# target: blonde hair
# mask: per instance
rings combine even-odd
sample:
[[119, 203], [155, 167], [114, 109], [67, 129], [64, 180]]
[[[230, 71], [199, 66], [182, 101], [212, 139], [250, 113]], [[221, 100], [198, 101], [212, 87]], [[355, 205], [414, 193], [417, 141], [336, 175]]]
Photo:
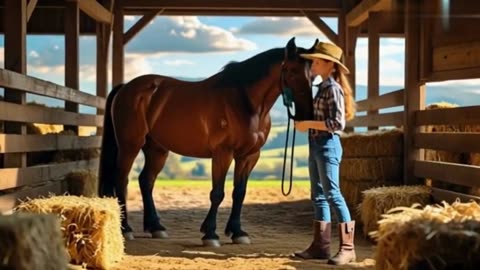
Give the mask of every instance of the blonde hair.
[[334, 79], [339, 83], [342, 88], [344, 92], [345, 108], [345, 118], [346, 120], [350, 120], [354, 118], [355, 117], [356, 109], [356, 104], [355, 99], [353, 96], [352, 88], [345, 74], [342, 72], [337, 63], [335, 63], [335, 66], [333, 74]]

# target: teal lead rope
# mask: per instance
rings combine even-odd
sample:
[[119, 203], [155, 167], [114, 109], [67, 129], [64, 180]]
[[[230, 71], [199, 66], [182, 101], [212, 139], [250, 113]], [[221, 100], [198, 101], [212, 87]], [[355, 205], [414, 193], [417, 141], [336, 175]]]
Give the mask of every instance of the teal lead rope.
[[290, 122], [293, 116], [290, 110], [293, 106], [294, 103], [292, 90], [289, 88], [282, 88], [282, 93], [283, 103], [287, 109], [288, 116], [287, 125], [286, 139], [284, 151], [283, 167], [282, 174], [282, 180], [281, 187], [283, 196], [287, 196], [291, 193], [292, 187], [293, 163], [294, 151], [294, 147], [296, 131], [297, 130], [293, 129], [292, 144], [291, 152], [290, 175], [289, 187], [287, 192], [285, 192], [284, 182], [285, 178], [286, 161], [287, 157], [287, 152], [289, 136]]

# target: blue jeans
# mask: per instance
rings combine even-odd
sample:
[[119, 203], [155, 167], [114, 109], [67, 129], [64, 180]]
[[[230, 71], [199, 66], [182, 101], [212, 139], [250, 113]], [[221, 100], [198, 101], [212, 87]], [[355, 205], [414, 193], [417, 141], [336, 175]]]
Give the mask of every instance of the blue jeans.
[[331, 221], [330, 205], [338, 218], [338, 222], [347, 222], [351, 221], [351, 217], [343, 195], [341, 194], [339, 182], [339, 169], [343, 151], [339, 136], [336, 134], [331, 134], [325, 132], [325, 134], [309, 139], [309, 171], [311, 186], [311, 198], [314, 208], [314, 219], [329, 222]]

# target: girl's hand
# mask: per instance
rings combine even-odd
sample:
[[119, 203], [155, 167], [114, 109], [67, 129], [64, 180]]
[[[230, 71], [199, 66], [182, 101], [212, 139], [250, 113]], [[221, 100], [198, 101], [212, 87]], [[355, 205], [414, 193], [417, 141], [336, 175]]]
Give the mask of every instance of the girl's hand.
[[301, 132], [305, 132], [308, 131], [309, 127], [307, 122], [305, 121], [295, 121], [294, 124], [295, 129]]

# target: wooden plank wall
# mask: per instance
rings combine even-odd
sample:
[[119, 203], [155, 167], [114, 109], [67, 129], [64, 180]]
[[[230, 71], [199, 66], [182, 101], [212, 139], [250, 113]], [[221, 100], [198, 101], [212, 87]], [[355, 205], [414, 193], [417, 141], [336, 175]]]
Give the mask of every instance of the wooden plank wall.
[[[458, 198], [463, 201], [475, 200], [480, 201], [480, 134], [480, 105], [447, 109], [421, 110], [415, 113], [415, 122], [417, 126], [439, 125], [458, 130], [458, 132], [437, 132], [433, 133], [421, 132], [416, 132], [413, 136], [414, 147], [418, 149], [429, 149], [449, 152], [463, 155], [464, 161], [454, 162], [414, 160], [414, 175], [439, 182], [442, 186], [434, 188], [433, 195], [436, 201], [444, 200], [451, 202]], [[480, 9], [480, 1], [457, 0], [448, 2], [448, 6], [442, 6], [439, 1], [434, 5], [427, 5], [423, 7], [425, 13], [438, 15], [423, 18], [422, 25], [421, 64], [422, 68], [421, 75], [422, 81], [426, 83], [430, 82], [480, 78], [480, 35], [477, 35]], [[461, 188], [460, 192], [454, 188]], [[451, 95], [455, 95], [454, 89]]]
[[[75, 170], [96, 170], [98, 166], [98, 158], [87, 160], [78, 160], [59, 163], [28, 166], [0, 167], [0, 213], [11, 210], [20, 200], [29, 197], [36, 197], [53, 193], [59, 194], [65, 191], [65, 184], [63, 180], [65, 175]], [[75, 150], [86, 149], [99, 149], [101, 141], [101, 136], [87, 136], [52, 134], [41, 135], [8, 133], [0, 135], [0, 155], [13, 154], [25, 154], [38, 153], [44, 151]], [[98, 115], [64, 111], [59, 109], [0, 101], [0, 121], [11, 121], [24, 124], [31, 123], [51, 124], [75, 126], [103, 127], [103, 115]], [[69, 102], [80, 104], [104, 110], [105, 98], [95, 96], [73, 89], [4, 69], [0, 69], [0, 86], [17, 91], [23, 94], [29, 93], [63, 100]]]

